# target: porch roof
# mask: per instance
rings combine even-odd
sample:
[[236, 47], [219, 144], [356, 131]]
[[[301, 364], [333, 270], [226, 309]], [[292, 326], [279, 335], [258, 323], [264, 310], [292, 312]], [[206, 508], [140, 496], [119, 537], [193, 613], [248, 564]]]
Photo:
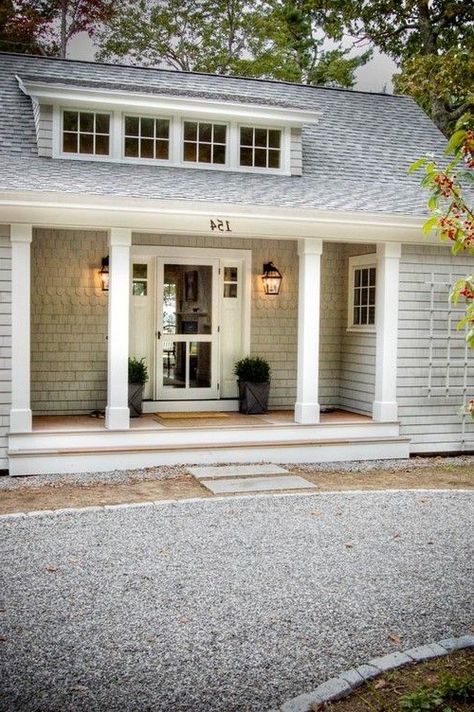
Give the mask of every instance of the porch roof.
[[[440, 154], [444, 143], [442, 135], [417, 105], [408, 97], [304, 86], [290, 83], [218, 76], [19, 55], [1, 54], [2, 70], [0, 77], [0, 154], [3, 166], [0, 175], [0, 191], [40, 190], [88, 195], [108, 195], [168, 200], [182, 200], [300, 208], [423, 215], [427, 198], [418, 186], [419, 176], [407, 176], [407, 168], [414, 159], [427, 152]], [[39, 78], [49, 81], [71, 81], [78, 85], [120, 89], [143, 87], [148, 92], [271, 105], [313, 111], [319, 115], [317, 124], [305, 124], [303, 128], [303, 176], [283, 176], [156, 166], [45, 158], [37, 155], [35, 127], [31, 101], [19, 88], [16, 75]]]

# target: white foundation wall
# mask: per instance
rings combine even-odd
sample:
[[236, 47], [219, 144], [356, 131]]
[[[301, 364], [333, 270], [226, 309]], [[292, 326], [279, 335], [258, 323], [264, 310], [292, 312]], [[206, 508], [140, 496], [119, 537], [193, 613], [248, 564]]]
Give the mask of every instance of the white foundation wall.
[[98, 273], [102, 257], [108, 254], [106, 232], [34, 229], [31, 249], [32, 288], [31, 293], [31, 401], [34, 414], [66, 414], [83, 413], [104, 408], [106, 400], [107, 366], [107, 293], [102, 292]]
[[11, 324], [11, 257], [10, 230], [9, 226], [0, 225], [0, 470], [8, 469], [7, 446], [7, 435], [9, 428], [9, 416], [11, 405], [11, 335], [12, 331]]
[[466, 348], [464, 331], [457, 330], [456, 325], [465, 308], [463, 304], [450, 309], [448, 298], [450, 287], [456, 279], [474, 273], [474, 258], [461, 254], [453, 257], [448, 246], [403, 245], [400, 267], [397, 395], [402, 435], [411, 437], [411, 452], [437, 452], [459, 450], [474, 450], [474, 423], [469, 416], [459, 415], [464, 402], [474, 397], [474, 353]]

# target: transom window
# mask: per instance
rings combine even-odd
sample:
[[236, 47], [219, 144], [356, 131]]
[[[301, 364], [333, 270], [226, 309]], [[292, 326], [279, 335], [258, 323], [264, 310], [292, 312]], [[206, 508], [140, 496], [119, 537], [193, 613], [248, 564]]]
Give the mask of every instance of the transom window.
[[125, 132], [124, 137], [124, 153], [125, 157], [168, 160], [169, 156], [169, 131], [170, 123], [168, 119], [131, 116], [125, 116], [124, 128]]
[[63, 152], [77, 154], [102, 155], [104, 156], [109, 155], [110, 135], [110, 115], [105, 113], [92, 112], [88, 111], [77, 111], [63, 110]]
[[349, 259], [349, 284], [348, 327], [352, 328], [373, 330], [375, 323], [376, 289], [376, 267], [374, 263], [372, 254], [366, 256], [354, 257]]
[[223, 124], [217, 124], [202, 122], [184, 121], [183, 130], [183, 160], [187, 162], [192, 162], [224, 165], [226, 161], [226, 139], [227, 127]]
[[281, 140], [281, 131], [276, 129], [271, 129], [251, 127], [240, 127], [240, 165], [251, 167], [280, 169]]

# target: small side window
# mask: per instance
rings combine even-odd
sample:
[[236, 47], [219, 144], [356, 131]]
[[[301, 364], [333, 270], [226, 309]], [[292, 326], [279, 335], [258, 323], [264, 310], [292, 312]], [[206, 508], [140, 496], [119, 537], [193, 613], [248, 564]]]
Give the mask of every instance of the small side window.
[[376, 266], [373, 260], [373, 255], [367, 255], [349, 258], [349, 292], [348, 315], [348, 329], [373, 331], [375, 327], [376, 285]]
[[148, 264], [141, 264], [133, 263], [132, 282], [132, 292], [133, 296], [147, 296], [148, 288]]
[[238, 267], [228, 266], [230, 267], [224, 267], [223, 294], [224, 298], [238, 298]]

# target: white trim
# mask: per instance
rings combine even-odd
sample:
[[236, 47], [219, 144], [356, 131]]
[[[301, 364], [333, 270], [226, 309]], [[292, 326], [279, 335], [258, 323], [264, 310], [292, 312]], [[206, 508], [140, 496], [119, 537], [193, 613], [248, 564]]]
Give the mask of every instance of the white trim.
[[318, 399], [319, 377], [320, 304], [321, 264], [321, 257], [323, 250], [323, 241], [320, 239], [298, 240], [299, 271], [298, 292], [298, 333], [297, 356], [297, 398], [295, 406], [295, 421], [306, 424], [319, 423], [320, 415], [320, 408]]
[[31, 353], [30, 319], [31, 309], [30, 303], [31, 295], [31, 258], [32, 224], [23, 224], [10, 225], [11, 257], [11, 321], [12, 325], [11, 350], [11, 393], [10, 432], [29, 432], [32, 428], [32, 414], [30, 401]]
[[[133, 244], [131, 249], [130, 258], [132, 264], [138, 260], [144, 260], [152, 258], [175, 259], [188, 262], [192, 260], [204, 264], [211, 264], [212, 260], [218, 260], [221, 271], [226, 261], [240, 262], [242, 266], [242, 296], [243, 300], [242, 321], [242, 341], [244, 355], [250, 353], [251, 319], [252, 258], [252, 251], [228, 248], [196, 248]], [[213, 400], [203, 394], [203, 389], [196, 389], [199, 400], [178, 401], [178, 410], [184, 408], [186, 403], [192, 403], [192, 410], [210, 410], [205, 405], [210, 402], [221, 403], [230, 403], [229, 399]], [[216, 295], [217, 300], [216, 313], [219, 326], [221, 322], [221, 296], [218, 288]], [[215, 368], [220, 383], [222, 379], [220, 357]], [[157, 400], [153, 403], [160, 404], [170, 402], [165, 400], [161, 401]], [[194, 335], [192, 340], [199, 340], [199, 335]], [[153, 412], [148, 410], [146, 405], [145, 412]]]
[[98, 88], [70, 86], [58, 83], [50, 83], [32, 80], [23, 80], [17, 75], [17, 80], [22, 92], [42, 103], [62, 104], [67, 107], [82, 105], [103, 108], [126, 110], [128, 109], [162, 111], [179, 116], [190, 114], [194, 117], [225, 121], [231, 120], [244, 121], [272, 122], [280, 126], [299, 126], [304, 123], [317, 123], [322, 112], [269, 105], [247, 104], [191, 97], [175, 96]]
[[109, 233], [110, 278], [108, 297], [108, 338], [107, 385], [106, 428], [113, 430], [121, 430], [129, 428], [128, 388], [129, 325], [130, 273], [130, 263], [131, 231], [121, 228], [112, 228]]
[[375, 288], [377, 288], [377, 258], [376, 253], [369, 253], [348, 258], [348, 285], [347, 308], [347, 327], [345, 331], [355, 333], [375, 333], [376, 329], [375, 323], [373, 324], [358, 325], [353, 323], [354, 295], [354, 282], [355, 270], [358, 268], [376, 268], [376, 277]]
[[79, 229], [108, 230], [111, 225], [119, 225], [137, 232], [195, 235], [212, 235], [209, 226], [209, 219], [219, 217], [232, 220], [232, 235], [236, 237], [276, 239], [322, 238], [326, 241], [376, 244], [380, 241], [442, 246], [435, 236], [425, 236], [422, 231], [424, 217], [388, 214], [288, 208], [226, 203], [206, 202], [199, 200], [163, 200], [116, 196], [81, 195], [70, 193], [51, 193], [39, 191], [0, 192], [0, 223], [29, 222], [37, 226]]
[[377, 247], [377, 279], [376, 302], [376, 332], [375, 395], [373, 405], [373, 418], [377, 421], [396, 421], [398, 416], [397, 393], [397, 357], [398, 335], [399, 279], [399, 266], [401, 254], [401, 245], [379, 243]]

